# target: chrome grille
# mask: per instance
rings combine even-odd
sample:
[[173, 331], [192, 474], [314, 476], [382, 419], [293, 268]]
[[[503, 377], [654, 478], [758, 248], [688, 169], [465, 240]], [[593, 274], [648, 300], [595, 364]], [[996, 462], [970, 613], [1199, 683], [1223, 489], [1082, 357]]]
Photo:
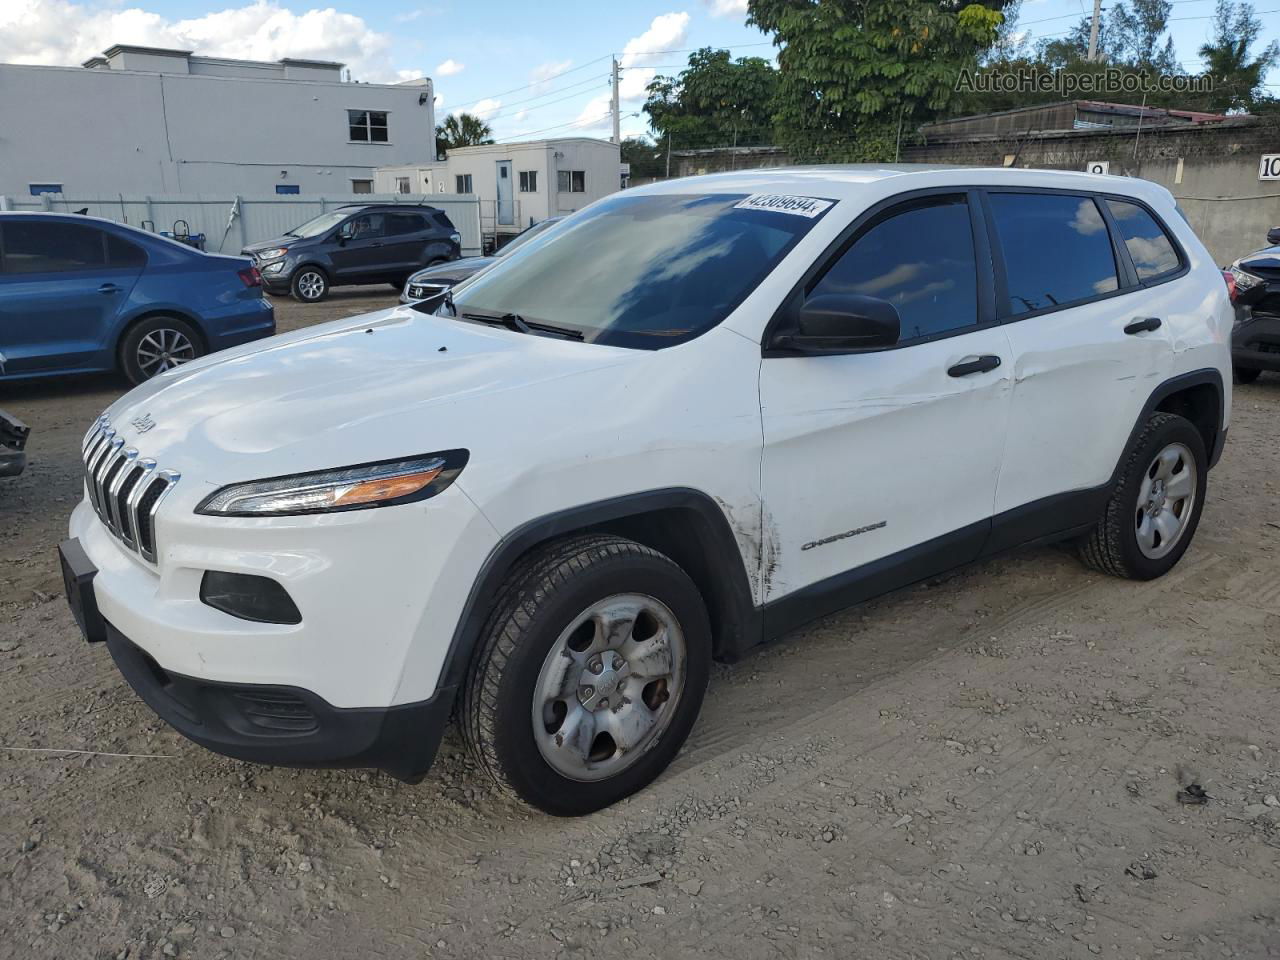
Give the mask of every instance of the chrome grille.
[[141, 457], [137, 448], [124, 446], [124, 441], [110, 425], [108, 418], [104, 416], [98, 419], [84, 440], [82, 452], [87, 497], [102, 523], [128, 548], [154, 564], [157, 555], [154, 531], [154, 519], [160, 504], [179, 479], [177, 471], [158, 469], [155, 460]]
[[425, 299], [439, 295], [449, 290], [450, 284], [428, 283], [412, 283], [408, 285], [407, 296], [412, 299], [419, 300]]

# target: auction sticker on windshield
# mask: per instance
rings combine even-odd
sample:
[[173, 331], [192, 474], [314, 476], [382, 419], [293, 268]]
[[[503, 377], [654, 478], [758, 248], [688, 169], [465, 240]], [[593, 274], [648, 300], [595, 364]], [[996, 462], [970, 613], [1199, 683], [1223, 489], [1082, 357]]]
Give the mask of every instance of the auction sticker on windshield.
[[810, 218], [814, 218], [820, 215], [833, 205], [833, 201], [810, 197], [786, 195], [759, 194], [750, 196], [735, 204], [735, 209], [751, 209], [790, 214]]

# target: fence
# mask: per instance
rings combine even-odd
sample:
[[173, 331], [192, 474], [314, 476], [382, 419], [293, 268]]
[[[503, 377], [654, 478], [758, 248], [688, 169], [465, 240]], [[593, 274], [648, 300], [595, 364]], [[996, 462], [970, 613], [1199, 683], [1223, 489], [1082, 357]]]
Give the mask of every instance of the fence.
[[157, 231], [171, 231], [176, 220], [185, 220], [192, 234], [206, 234], [206, 250], [237, 255], [245, 244], [274, 238], [324, 212], [352, 203], [428, 203], [445, 211], [460, 233], [463, 256], [480, 255], [481, 249], [479, 202], [473, 197], [445, 194], [417, 195], [389, 194], [272, 196], [268, 197], [191, 195], [141, 196], [120, 194], [112, 196], [46, 194], [36, 197], [8, 197], [0, 194], [0, 210], [72, 212], [88, 209], [86, 214]]

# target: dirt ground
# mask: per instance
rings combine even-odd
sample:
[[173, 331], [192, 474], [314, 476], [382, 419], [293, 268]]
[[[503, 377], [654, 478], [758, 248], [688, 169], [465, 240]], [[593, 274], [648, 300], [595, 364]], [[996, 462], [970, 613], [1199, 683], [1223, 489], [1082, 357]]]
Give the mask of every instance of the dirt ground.
[[[498, 799], [450, 733], [431, 776], [414, 788], [370, 772], [276, 770], [223, 759], [184, 741], [155, 718], [119, 677], [105, 651], [82, 643], [62, 599], [54, 549], [79, 490], [78, 443], [90, 420], [124, 388], [114, 377], [0, 388], [0, 403], [33, 425], [29, 471], [0, 491], [0, 957], [402, 958], [634, 956], [756, 958], [895, 958], [1280, 957], [1280, 377], [1237, 388], [1234, 424], [1195, 542], [1179, 567], [1161, 581], [1137, 585], [1088, 572], [1063, 548], [1026, 549], [824, 620], [736, 665], [717, 667], [702, 718], [676, 765], [651, 788], [617, 807], [578, 821], [553, 820]], [[317, 309], [276, 300], [282, 329], [388, 305], [387, 288], [344, 292]], [[1196, 782], [1210, 795], [1204, 806], [1179, 804], [1178, 789]]]

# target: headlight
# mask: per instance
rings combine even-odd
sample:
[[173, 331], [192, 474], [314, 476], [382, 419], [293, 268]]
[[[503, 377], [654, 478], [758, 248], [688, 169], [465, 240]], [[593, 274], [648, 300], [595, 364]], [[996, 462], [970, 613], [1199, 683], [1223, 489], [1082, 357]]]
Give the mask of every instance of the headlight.
[[218, 490], [199, 504], [195, 512], [203, 515], [245, 517], [304, 515], [389, 506], [428, 499], [448, 488], [465, 465], [469, 455], [467, 450], [451, 450], [422, 456], [229, 485]]
[[260, 251], [257, 255], [260, 260], [272, 260], [284, 257], [288, 250], [287, 246]]

